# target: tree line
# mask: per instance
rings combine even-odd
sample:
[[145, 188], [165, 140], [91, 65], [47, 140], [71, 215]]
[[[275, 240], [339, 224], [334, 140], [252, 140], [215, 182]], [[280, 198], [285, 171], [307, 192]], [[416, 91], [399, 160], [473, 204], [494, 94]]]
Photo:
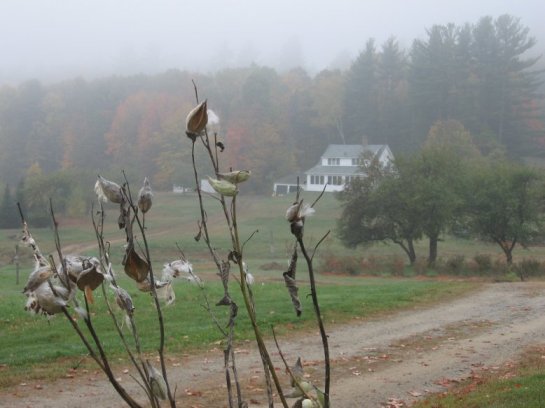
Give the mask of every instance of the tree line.
[[[174, 185], [191, 185], [189, 148], [181, 152], [174, 148], [183, 137], [185, 115], [195, 98], [192, 80], [198, 84], [202, 96], [214, 101], [210, 106], [220, 121], [211, 127], [227, 148], [222, 154], [228, 166], [251, 169], [254, 174], [246, 189], [258, 193], [269, 193], [276, 178], [312, 167], [328, 144], [370, 142], [390, 145], [394, 154], [417, 150], [422, 147], [430, 127], [438, 120], [457, 119], [471, 132], [479, 149], [484, 152], [503, 150], [512, 158], [542, 154], [544, 138], [543, 105], [538, 93], [543, 73], [534, 69], [537, 59], [526, 57], [536, 43], [518, 19], [505, 15], [495, 19], [484, 17], [474, 24], [433, 26], [408, 49], [402, 49], [394, 37], [379, 47], [371, 39], [348, 70], [325, 70], [312, 77], [302, 69], [280, 72], [260, 66], [221, 70], [213, 74], [203, 74], [174, 70], [151, 76], [110, 77], [88, 81], [80, 78], [47, 85], [34, 80], [0, 89], [0, 187], [10, 184], [12, 191], [21, 183], [27, 185], [17, 188], [24, 202], [34, 194], [30, 186], [38, 187], [37, 178], [47, 179], [62, 191], [65, 176], [71, 179], [70, 186], [77, 186], [94, 178], [99, 171], [115, 178], [122, 169], [139, 182], [147, 175], [156, 190], [169, 189]], [[71, 192], [67, 209], [86, 199], [83, 193]]]
[[431, 129], [424, 147], [413, 155], [397, 157], [394, 163], [383, 165], [377, 159], [366, 160], [363, 170], [368, 176], [353, 180], [338, 196], [343, 208], [337, 231], [342, 242], [349, 247], [384, 242], [396, 243], [405, 252], [411, 266], [417, 259], [414, 243], [422, 238], [429, 241], [428, 264], [433, 265], [438, 258], [438, 242], [447, 233], [467, 237], [475, 237], [497, 244], [504, 253], [507, 265], [512, 263], [514, 250], [517, 245], [526, 246], [545, 238], [543, 223], [545, 187], [545, 180], [540, 172], [522, 164], [511, 161], [504, 155], [498, 154], [482, 155], [474, 143], [470, 134], [460, 122], [450, 120], [436, 123]]

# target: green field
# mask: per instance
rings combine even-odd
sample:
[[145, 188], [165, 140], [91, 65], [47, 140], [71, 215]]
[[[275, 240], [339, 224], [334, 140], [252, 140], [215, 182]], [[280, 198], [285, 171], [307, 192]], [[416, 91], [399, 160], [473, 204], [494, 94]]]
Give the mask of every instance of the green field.
[[[146, 221], [152, 256], [157, 268], [164, 262], [177, 258], [178, 254], [175, 243], [180, 245], [194, 265], [210, 263], [204, 242], [196, 242], [193, 238], [197, 233], [198, 206], [194, 195], [178, 195], [171, 193], [157, 193], [152, 210], [148, 214]], [[293, 202], [293, 196], [279, 197], [247, 196], [241, 195], [238, 199], [238, 217], [242, 241], [253, 232], [258, 231], [247, 245], [245, 256], [256, 266], [273, 261], [286, 264], [293, 241], [288, 224], [284, 219], [286, 209]], [[406, 260], [404, 253], [397, 245], [378, 244], [368, 248], [355, 250], [344, 248], [337, 238], [335, 232], [336, 223], [341, 211], [339, 203], [331, 194], [325, 194], [316, 207], [316, 214], [307, 221], [305, 228], [305, 239], [308, 247], [312, 247], [327, 231], [331, 233], [320, 248], [316, 259], [320, 260], [320, 254], [333, 253], [339, 256], [359, 256]], [[90, 215], [76, 219], [59, 217], [62, 244], [70, 249], [66, 252], [81, 252], [75, 249], [84, 248], [84, 254], [96, 254], [96, 245]], [[439, 244], [439, 257], [447, 258], [461, 253], [467, 260], [478, 254], [490, 254], [493, 259], [504, 260], [498, 245], [446, 236]], [[205, 202], [214, 247], [225, 254], [231, 245], [226, 232], [225, 222], [216, 201], [209, 198]], [[112, 243], [112, 253], [114, 264], [121, 260], [125, 241], [123, 232], [118, 230], [116, 225], [118, 209], [113, 205], [106, 205], [105, 239]], [[0, 230], [0, 266], [8, 264], [13, 255], [20, 231], [16, 230]], [[31, 230], [45, 253], [54, 250], [52, 230], [48, 228]], [[545, 247], [533, 247], [527, 250], [517, 246], [514, 252], [514, 261], [529, 257], [545, 261]], [[416, 242], [417, 255], [421, 258], [427, 257], [427, 240]], [[26, 255], [26, 270], [32, 267], [29, 250], [21, 249], [22, 256]], [[311, 203], [317, 197], [317, 193], [304, 193], [305, 201]]]
[[[26, 299], [20, 292], [33, 265], [29, 249], [21, 247], [20, 283], [15, 284], [15, 266], [9, 263], [20, 230], [1, 230], [0, 235], [0, 324], [0, 386], [5, 387], [30, 378], [52, 378], [65, 374], [68, 367], [77, 365], [86, 355], [85, 349], [62, 315], [49, 320], [29, 315], [22, 309]], [[296, 317], [282, 279], [293, 242], [284, 214], [294, 197], [272, 197], [240, 196], [239, 221], [242, 241], [258, 230], [245, 247], [245, 258], [258, 283], [254, 287], [259, 322], [267, 333], [270, 324], [274, 324], [280, 334], [315, 327], [306, 282], [306, 267], [301, 263], [298, 269], [304, 312], [301, 318]], [[318, 276], [319, 296], [326, 325], [430, 303], [460, 294], [474, 287], [473, 283], [436, 280], [368, 278], [326, 274]], [[178, 251], [175, 244], [179, 244], [193, 264], [195, 272], [204, 277], [206, 292], [213, 304], [222, 296], [221, 287], [204, 243], [193, 240], [197, 230], [196, 220], [199, 214], [194, 197], [159, 193], [146, 220], [147, 230], [154, 270], [160, 272], [163, 263], [178, 258]], [[222, 338], [202, 306], [202, 293], [199, 288], [180, 281], [175, 286], [177, 299], [174, 305], [165, 309], [168, 353], [186, 353], [209, 347]], [[335, 236], [334, 227], [340, 212], [338, 201], [326, 194], [318, 204], [316, 214], [307, 220], [304, 239], [311, 249], [328, 230], [332, 232], [319, 249], [316, 258], [318, 265], [322, 253], [349, 256], [378, 257], [385, 260], [404, 257], [397, 247], [383, 244], [356, 251], [344, 248]], [[125, 238], [115, 225], [117, 218], [116, 207], [107, 207], [107, 224], [104, 238], [111, 243], [113, 265], [120, 278], [120, 284], [130, 292], [136, 304], [136, 319], [144, 349], [151, 352], [157, 348], [158, 341], [156, 317], [150, 296], [137, 291], [132, 281], [124, 277], [120, 266]], [[61, 240], [66, 253], [97, 254], [90, 218], [74, 219], [59, 217]], [[105, 309], [101, 293], [98, 289], [92, 317], [107, 350], [116, 358], [123, 358], [122, 349]], [[209, 199], [206, 206], [213, 244], [221, 256], [226, 258], [229, 247], [224, 220], [215, 200]], [[487, 253], [501, 258], [500, 250], [492, 245], [469, 241], [449, 239], [441, 244], [440, 249], [446, 254], [462, 253], [468, 257], [478, 253]], [[47, 228], [31, 230], [45, 254], [54, 250], [52, 229]], [[241, 306], [237, 327], [237, 341], [252, 338], [251, 327]], [[537, 259], [545, 259], [545, 252], [541, 248], [530, 250]], [[226, 318], [227, 309], [213, 308], [223, 322]], [[421, 256], [425, 256], [426, 242], [421, 242], [418, 247]], [[231, 292], [239, 305], [243, 304], [234, 286]], [[303, 196], [308, 203], [314, 201], [316, 193]], [[522, 250], [517, 250], [514, 257], [521, 256]], [[263, 268], [275, 262], [277, 267]]]

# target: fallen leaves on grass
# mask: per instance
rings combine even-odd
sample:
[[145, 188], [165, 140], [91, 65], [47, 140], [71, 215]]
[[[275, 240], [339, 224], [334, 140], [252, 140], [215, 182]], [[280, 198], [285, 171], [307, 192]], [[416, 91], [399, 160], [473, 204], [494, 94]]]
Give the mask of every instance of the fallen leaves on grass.
[[394, 398], [389, 398], [387, 401], [386, 405], [382, 405], [382, 408], [402, 408], [406, 407], [406, 405], [404, 401], [400, 399]]
[[185, 389], [184, 391], [186, 395], [191, 396], [199, 397], [202, 396], [202, 392], [197, 390]]

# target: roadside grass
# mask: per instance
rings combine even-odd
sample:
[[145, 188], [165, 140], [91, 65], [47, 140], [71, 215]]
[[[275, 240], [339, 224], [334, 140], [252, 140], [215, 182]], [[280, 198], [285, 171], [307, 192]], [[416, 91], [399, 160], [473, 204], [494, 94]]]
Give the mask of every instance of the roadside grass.
[[545, 381], [545, 345], [531, 347], [523, 352], [518, 362], [514, 364], [508, 363], [496, 370], [488, 370], [478, 374], [447, 391], [415, 404], [412, 408], [480, 408], [484, 407], [491, 408], [514, 408], [545, 407], [545, 389], [543, 385]]
[[[0, 387], [5, 387], [33, 379], [53, 379], [66, 374], [70, 367], [77, 366], [87, 354], [83, 345], [64, 317], [59, 315], [49, 320], [40, 316], [30, 316], [23, 309], [25, 298], [20, 292], [20, 286], [15, 285], [13, 267], [0, 268]], [[475, 284], [464, 282], [445, 282], [413, 279], [409, 280], [346, 278], [327, 277], [327, 283], [319, 283], [319, 296], [326, 324], [348, 322], [354, 319], [362, 319], [382, 313], [424, 305], [439, 301], [449, 296], [456, 296], [474, 288]], [[199, 288], [181, 281], [175, 283], [176, 303], [164, 309], [166, 337], [166, 345], [169, 355], [196, 352], [220, 346], [221, 335], [203, 307], [202, 293]], [[312, 329], [315, 323], [307, 284], [301, 284], [300, 294], [304, 311], [300, 319], [295, 316], [288, 293], [282, 282], [262, 279], [257, 273], [257, 283], [253, 288], [259, 322], [264, 332], [270, 336], [268, 327], [273, 324], [280, 335], [288, 335], [294, 332]], [[156, 350], [158, 343], [157, 320], [151, 297], [147, 294], [137, 291], [130, 279], [120, 276], [120, 284], [130, 292], [136, 307], [136, 321], [144, 351], [149, 352]], [[97, 289], [91, 316], [105, 348], [116, 362], [124, 356], [122, 348], [104, 304], [101, 291]], [[237, 322], [236, 339], [238, 343], [253, 338], [251, 324], [241, 308]], [[222, 285], [215, 281], [206, 283], [206, 293], [212, 305], [222, 297]], [[213, 307], [213, 311], [224, 325], [227, 321], [227, 308]], [[240, 306], [244, 303], [233, 286], [233, 298]], [[93, 362], [85, 358], [85, 365], [92, 370]], [[130, 337], [129, 331], [125, 328], [125, 336]], [[304, 280], [304, 270], [299, 279]]]

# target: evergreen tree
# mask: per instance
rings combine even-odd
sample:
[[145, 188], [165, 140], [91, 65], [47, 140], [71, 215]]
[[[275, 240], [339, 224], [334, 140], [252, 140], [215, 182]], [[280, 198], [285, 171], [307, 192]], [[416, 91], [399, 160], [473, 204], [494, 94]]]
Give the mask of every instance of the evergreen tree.
[[346, 138], [345, 143], [361, 143], [364, 136], [370, 141], [380, 141], [378, 136], [379, 134], [378, 109], [377, 99], [378, 95], [377, 76], [378, 66], [377, 55], [374, 40], [370, 39], [367, 43], [365, 49], [358, 57], [351, 67], [345, 85], [345, 92], [343, 102], [343, 112], [342, 123]]
[[524, 54], [536, 44], [536, 40], [529, 36], [529, 29], [521, 25], [520, 20], [508, 15], [503, 15], [494, 20], [490, 17], [484, 17], [475, 26], [473, 30], [473, 48], [472, 57], [474, 61], [474, 72], [478, 90], [477, 111], [480, 122], [478, 132], [492, 132], [500, 143], [505, 145], [510, 155], [523, 153], [523, 138], [532, 135], [527, 125], [527, 120], [535, 114], [535, 105], [530, 102], [536, 97], [536, 92], [539, 85], [539, 72], [528, 70], [537, 62], [538, 58], [524, 58]]
[[14, 199], [11, 194], [9, 185], [6, 184], [3, 195], [2, 200], [0, 204], [0, 228], [16, 228], [20, 225], [19, 218], [17, 215], [16, 204]]

